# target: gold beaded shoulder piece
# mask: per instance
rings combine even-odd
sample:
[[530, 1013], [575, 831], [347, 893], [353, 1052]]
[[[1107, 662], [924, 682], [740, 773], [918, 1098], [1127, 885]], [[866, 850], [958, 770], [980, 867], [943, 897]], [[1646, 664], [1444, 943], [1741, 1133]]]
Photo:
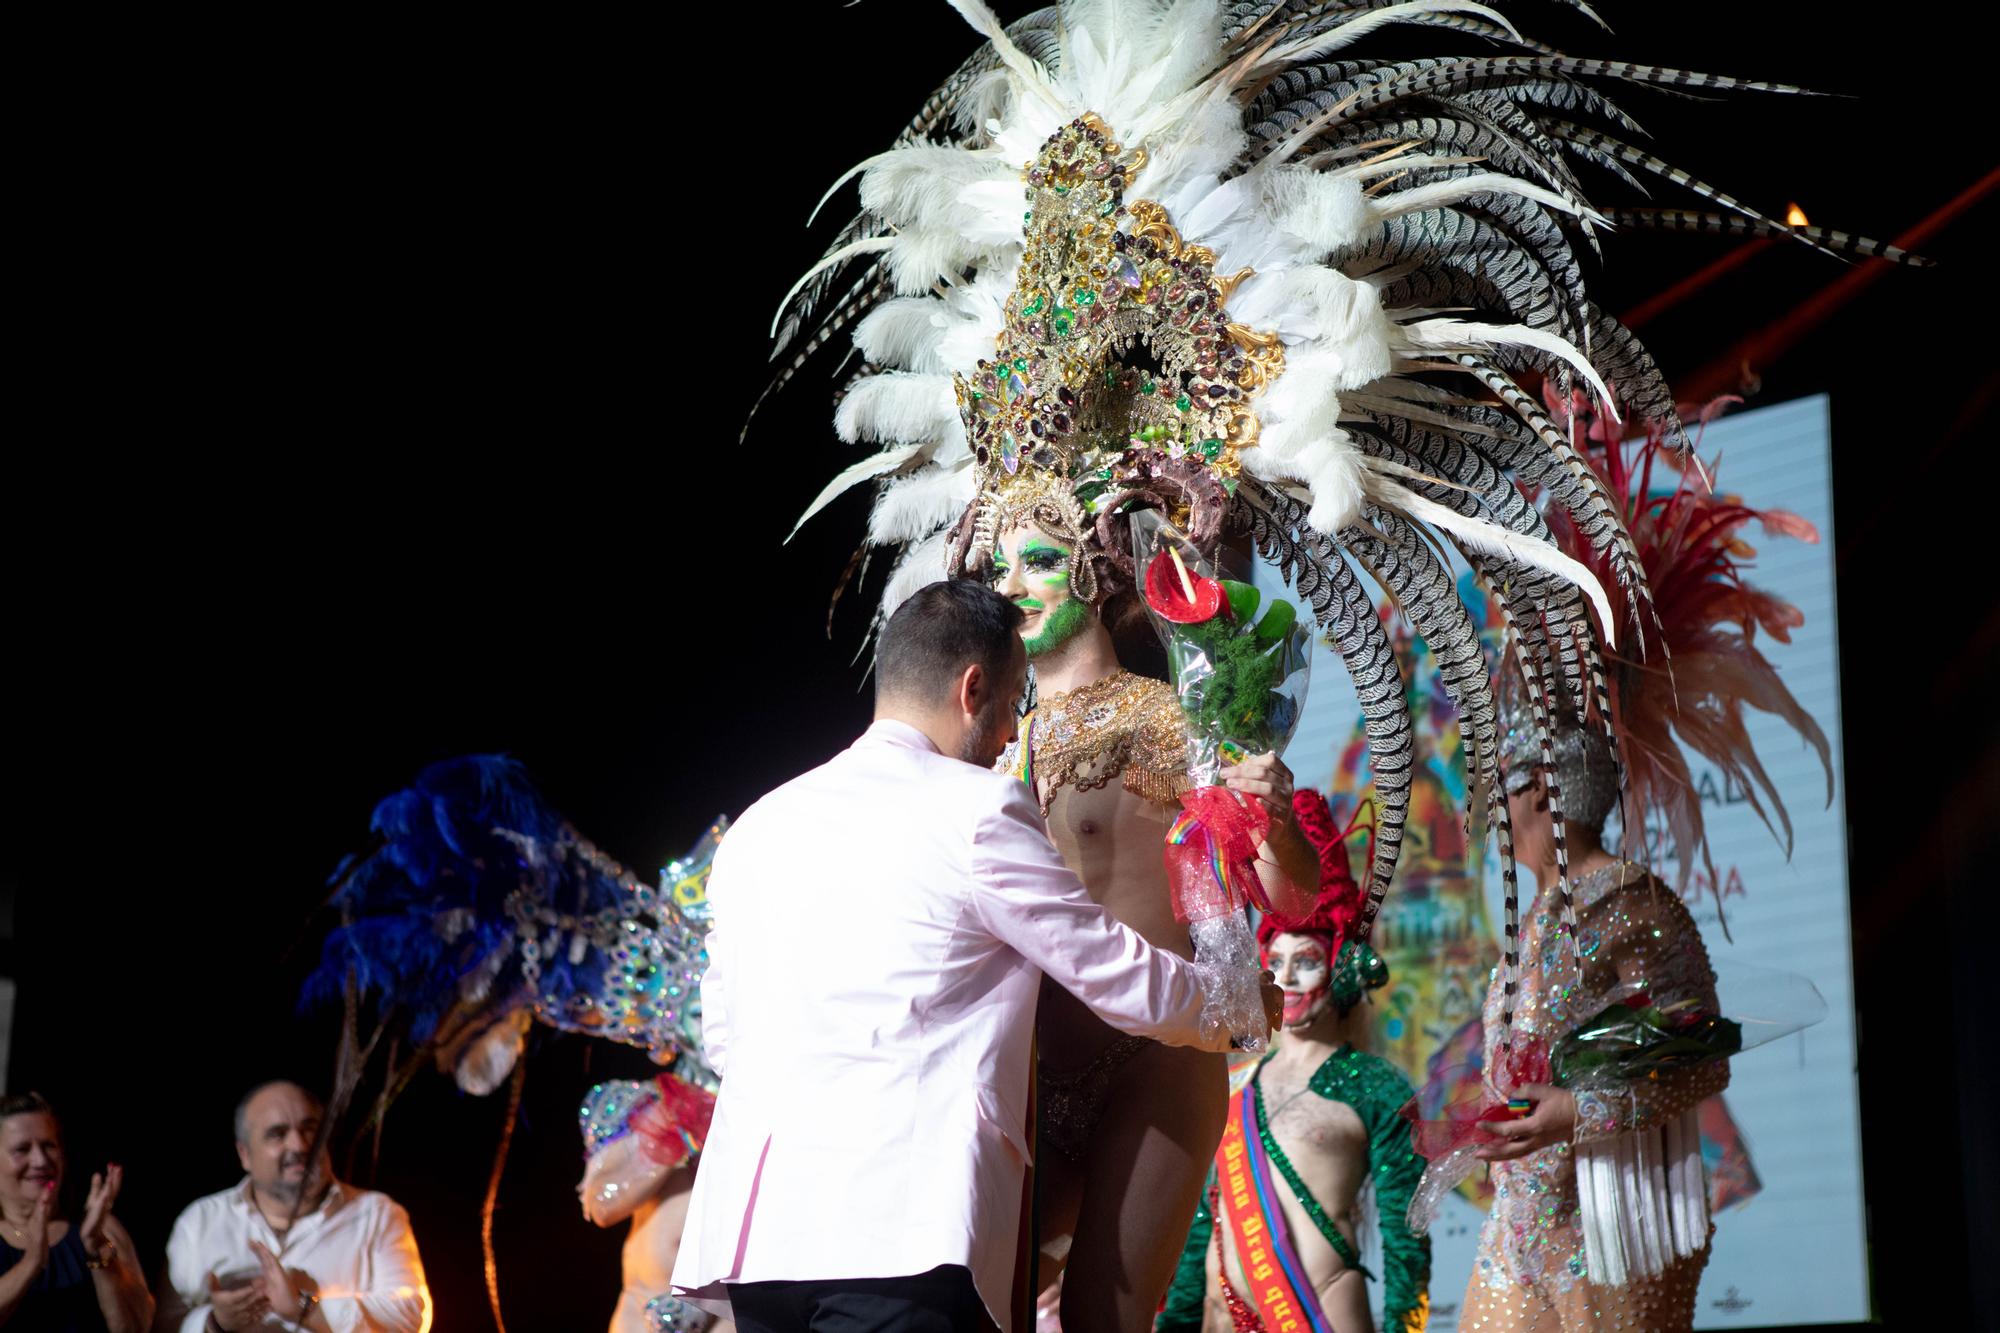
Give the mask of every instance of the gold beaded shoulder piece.
[[1126, 789], [1150, 803], [1173, 804], [1189, 788], [1183, 716], [1172, 689], [1163, 682], [1123, 671], [1046, 699], [1021, 722], [1021, 739], [1001, 761], [1001, 767], [1035, 787], [1044, 814], [1062, 787], [1095, 790], [1122, 776]]

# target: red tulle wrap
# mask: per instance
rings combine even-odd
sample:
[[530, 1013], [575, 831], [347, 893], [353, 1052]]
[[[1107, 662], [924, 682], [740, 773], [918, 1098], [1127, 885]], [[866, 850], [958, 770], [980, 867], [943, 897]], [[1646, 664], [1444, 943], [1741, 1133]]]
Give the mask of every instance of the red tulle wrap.
[[1242, 801], [1225, 785], [1196, 788], [1182, 796], [1183, 813], [1169, 832], [1163, 855], [1177, 920], [1186, 924], [1218, 917], [1241, 908], [1246, 900], [1267, 913], [1271, 908], [1255, 869], [1256, 852], [1268, 826], [1268, 816], [1260, 800]]
[[631, 1126], [647, 1157], [663, 1166], [676, 1167], [701, 1150], [708, 1134], [715, 1106], [714, 1095], [671, 1074], [662, 1074], [655, 1080], [661, 1094], [659, 1100], [646, 1105], [632, 1115]]
[[1521, 1042], [1510, 1051], [1501, 1052], [1502, 1062], [1493, 1079], [1482, 1078], [1473, 1066], [1456, 1066], [1440, 1071], [1399, 1111], [1412, 1125], [1412, 1144], [1418, 1153], [1432, 1162], [1483, 1138], [1480, 1124], [1514, 1118], [1504, 1093], [1494, 1091], [1496, 1087], [1513, 1091], [1530, 1084], [1549, 1084], [1552, 1080], [1547, 1046], [1538, 1037]]

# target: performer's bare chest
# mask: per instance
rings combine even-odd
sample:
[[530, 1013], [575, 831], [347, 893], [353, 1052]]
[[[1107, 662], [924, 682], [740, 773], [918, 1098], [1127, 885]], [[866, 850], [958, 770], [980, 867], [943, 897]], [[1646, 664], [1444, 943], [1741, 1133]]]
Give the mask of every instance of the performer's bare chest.
[[[1330, 1216], [1347, 1219], [1367, 1178], [1369, 1142], [1365, 1126], [1353, 1107], [1311, 1091], [1306, 1070], [1293, 1074], [1268, 1065], [1260, 1078], [1266, 1122], [1275, 1141], [1316, 1201]], [[1317, 1249], [1318, 1234], [1304, 1209], [1286, 1188], [1279, 1191], [1295, 1233], [1308, 1250]]]
[[1150, 943], [1187, 956], [1190, 948], [1185, 927], [1175, 921], [1167, 887], [1163, 859], [1164, 837], [1175, 810], [1139, 797], [1116, 781], [1095, 788], [1065, 787], [1056, 793], [1047, 814], [1051, 837], [1069, 867], [1078, 874], [1090, 895], [1121, 921], [1139, 931]]

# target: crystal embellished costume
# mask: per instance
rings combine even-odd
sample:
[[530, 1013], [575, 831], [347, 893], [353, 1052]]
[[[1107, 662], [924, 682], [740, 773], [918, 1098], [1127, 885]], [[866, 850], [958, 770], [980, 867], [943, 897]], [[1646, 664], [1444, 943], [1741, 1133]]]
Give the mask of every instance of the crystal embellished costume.
[[[1665, 1013], [1716, 1014], [1715, 976], [1698, 928], [1677, 890], [1632, 861], [1615, 861], [1574, 880], [1567, 874], [1565, 824], [1598, 834], [1623, 796], [1625, 828], [1643, 830], [1651, 818], [1667, 830], [1684, 882], [1706, 851], [1705, 831], [1682, 746], [1698, 751], [1748, 793], [1789, 848], [1789, 821], [1750, 744], [1741, 715], [1746, 704], [1780, 716], [1827, 760], [1826, 740], [1754, 644], [1759, 627], [1783, 640], [1802, 619], [1797, 610], [1746, 584], [1738, 562], [1754, 554], [1740, 533], [1753, 520], [1775, 534], [1818, 540], [1811, 527], [1791, 514], [1753, 509], [1683, 475], [1666, 475], [1660, 438], [1629, 446], [1586, 412], [1571, 420], [1607, 495], [1623, 514], [1655, 598], [1645, 643], [1674, 673], [1616, 660], [1604, 694], [1621, 749], [1558, 687], [1551, 691], [1559, 706], [1542, 725], [1516, 707], [1504, 745], [1511, 791], [1540, 775], [1559, 869], [1556, 882], [1540, 888], [1521, 939], [1518, 991], [1499, 968], [1484, 1009], [1484, 1066], [1491, 1081], [1517, 1051], [1552, 1050], [1619, 1000]], [[1461, 1316], [1461, 1328], [1556, 1331], [1603, 1328], [1688, 1329], [1712, 1231], [1697, 1108], [1730, 1081], [1727, 1059], [1704, 1059], [1577, 1087], [1574, 1140], [1490, 1167], [1496, 1193]]]
[[[1728, 1063], [1718, 1061], [1616, 1088], [1578, 1093], [1575, 1144], [1557, 1144], [1515, 1160], [1491, 1164], [1495, 1203], [1484, 1228], [1459, 1327], [1467, 1329], [1554, 1330], [1688, 1328], [1710, 1234], [1696, 1107], [1728, 1084]], [[1643, 984], [1660, 1004], [1687, 999], [1715, 1008], [1713, 975], [1698, 929], [1674, 890], [1625, 861], [1577, 879], [1574, 894], [1582, 969], [1579, 981], [1552, 892], [1537, 895], [1522, 938], [1523, 967], [1514, 1020], [1515, 1039], [1554, 1041], [1594, 1014], [1593, 999], [1624, 985]], [[1619, 1172], [1623, 1189], [1644, 1201], [1635, 1211], [1659, 1217], [1631, 1228], [1634, 1244], [1652, 1247], [1651, 1273], [1630, 1272], [1622, 1283], [1592, 1282], [1587, 1255], [1617, 1241], [1620, 1207], [1598, 1205], [1592, 1215], [1600, 1233], [1588, 1238], [1579, 1189], [1579, 1157], [1592, 1181]], [[1485, 1002], [1485, 1064], [1492, 1069], [1500, 1056], [1502, 991], [1496, 983]]]
[[1062, 790], [1092, 791], [1121, 779], [1125, 789], [1149, 802], [1171, 806], [1189, 787], [1182, 711], [1171, 688], [1162, 682], [1123, 671], [1067, 692], [1049, 696], [1020, 720], [1017, 740], [1009, 745], [996, 766], [1029, 784], [1046, 816]]
[[610, 1326], [611, 1333], [702, 1333], [714, 1320], [671, 1294], [670, 1274], [682, 1218], [642, 1208], [659, 1194], [674, 1170], [695, 1164], [714, 1109], [714, 1095], [669, 1073], [644, 1081], [615, 1080], [592, 1088], [578, 1111], [588, 1167], [580, 1189], [588, 1208], [594, 1203], [620, 1210], [638, 1208], [622, 1254], [623, 1284]]
[[[489, 1300], [500, 1323], [491, 1237], [494, 1204], [518, 1108], [529, 1036], [537, 1024], [634, 1045], [670, 1069], [652, 1084], [603, 1086], [584, 1107], [585, 1138], [594, 1157], [617, 1156], [621, 1137], [636, 1128], [651, 1150], [590, 1186], [615, 1192], [655, 1184], [699, 1147], [716, 1079], [703, 1061], [698, 983], [706, 963], [707, 869], [729, 821], [717, 818], [688, 856], [663, 867], [658, 884], [642, 881], [612, 860], [547, 805], [521, 765], [503, 756], [474, 755], [425, 767], [413, 785], [380, 801], [371, 818], [372, 846], [340, 865], [331, 899], [341, 915], [304, 990], [307, 1003], [344, 1003], [346, 1018], [329, 1121], [337, 1121], [359, 1088], [371, 1055], [392, 1028], [403, 1044], [403, 1063], [388, 1068], [377, 1109], [423, 1064], [434, 1061], [467, 1092], [482, 1096], [511, 1081], [510, 1106], [484, 1211]], [[693, 1329], [706, 1324], [655, 1322], [649, 1329]]]

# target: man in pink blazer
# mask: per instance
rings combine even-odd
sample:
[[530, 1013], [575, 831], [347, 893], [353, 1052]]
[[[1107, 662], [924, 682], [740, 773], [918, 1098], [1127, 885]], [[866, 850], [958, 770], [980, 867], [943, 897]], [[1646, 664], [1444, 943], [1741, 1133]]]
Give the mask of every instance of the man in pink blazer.
[[[887, 621], [878, 647], [876, 721], [852, 747], [753, 804], [722, 842], [708, 887], [715, 915], [701, 994], [708, 1058], [724, 1076], [673, 1275], [675, 1291], [702, 1308], [734, 1317], [743, 1333], [815, 1329], [920, 1331], [1010, 1327], [1010, 1297], [1025, 1172], [1030, 1043], [1040, 977], [1045, 971], [1120, 1029], [1175, 1044], [1226, 1050], [1230, 1035], [1201, 1022], [1203, 985], [1258, 986], [1257, 975], [1198, 974], [1193, 963], [1154, 948], [1095, 904], [1050, 843], [1032, 792], [989, 767], [1015, 733], [1015, 707], [1027, 678], [1018, 607], [982, 585], [958, 579], [922, 588]], [[1264, 986], [1274, 1027], [1277, 993]]]

